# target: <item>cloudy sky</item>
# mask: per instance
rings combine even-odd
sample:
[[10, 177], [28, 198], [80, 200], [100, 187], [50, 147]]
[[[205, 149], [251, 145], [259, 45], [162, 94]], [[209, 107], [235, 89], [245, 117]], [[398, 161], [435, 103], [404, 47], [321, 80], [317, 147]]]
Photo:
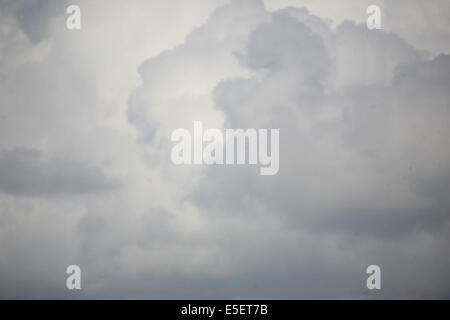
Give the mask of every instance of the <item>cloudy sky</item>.
[[[152, 299], [205, 298], [339, 299], [364, 298], [450, 298], [450, 3], [445, 0], [420, 1], [356, 0], [227, 0], [113, 1], [0, 0], [0, 298], [148, 298]], [[170, 133], [177, 128], [192, 128], [195, 119], [212, 128], [280, 128], [280, 170], [276, 176], [260, 176], [256, 166], [174, 166], [170, 160]], [[66, 290], [66, 267], [75, 263], [82, 269], [82, 291]], [[81, 6], [82, 30], [66, 29], [66, 8], [73, 3]], [[382, 289], [369, 291], [366, 286], [366, 267], [373, 264], [381, 266]], [[366, 7], [375, 3], [382, 9], [382, 30], [368, 30]]]

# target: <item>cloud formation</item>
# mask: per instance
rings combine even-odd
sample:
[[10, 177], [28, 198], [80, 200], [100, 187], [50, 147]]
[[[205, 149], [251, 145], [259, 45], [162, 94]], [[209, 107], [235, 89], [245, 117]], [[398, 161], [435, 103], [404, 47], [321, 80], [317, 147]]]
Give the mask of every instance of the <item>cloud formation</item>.
[[115, 188], [118, 186], [118, 181], [107, 177], [98, 169], [72, 161], [66, 161], [58, 159], [44, 160], [40, 152], [32, 149], [15, 149], [3, 153], [0, 157], [0, 191], [17, 195], [49, 195], [92, 194], [106, 192]]
[[[107, 10], [90, 2], [80, 1], [84, 16], [88, 17], [80, 33], [69, 33], [58, 25], [64, 26], [64, 15], [48, 3], [37, 5], [7, 2], [0, 14], [5, 32], [1, 34], [0, 185], [0, 297], [175, 298], [442, 298], [450, 296], [448, 243], [450, 235], [450, 200], [449, 96], [450, 52], [439, 41], [448, 30], [444, 20], [450, 7], [446, 2], [431, 2], [422, 15], [419, 3], [397, 5], [382, 2], [386, 29], [369, 31], [359, 17], [352, 0], [344, 1], [335, 13], [320, 5], [303, 0], [304, 7], [291, 6], [290, 0], [273, 8], [273, 1], [241, 1], [199, 1], [189, 12], [179, 0], [163, 6], [137, 1], [133, 6], [111, 1]], [[280, 170], [276, 176], [260, 176], [253, 166], [174, 166], [170, 161], [170, 133], [177, 128], [191, 128], [196, 119], [211, 128], [280, 128]], [[406, 21], [412, 27], [406, 31], [393, 21], [403, 7], [420, 17], [437, 17], [426, 41], [419, 30], [424, 22]], [[64, 288], [66, 265], [78, 263], [83, 271], [83, 291], [75, 296]], [[384, 289], [370, 293], [365, 286], [367, 265], [381, 265]], [[118, 28], [106, 27], [118, 16], [129, 22], [123, 35]], [[156, 12], [168, 18], [147, 19], [143, 12]], [[162, 30], [167, 30], [167, 39], [159, 40]]]

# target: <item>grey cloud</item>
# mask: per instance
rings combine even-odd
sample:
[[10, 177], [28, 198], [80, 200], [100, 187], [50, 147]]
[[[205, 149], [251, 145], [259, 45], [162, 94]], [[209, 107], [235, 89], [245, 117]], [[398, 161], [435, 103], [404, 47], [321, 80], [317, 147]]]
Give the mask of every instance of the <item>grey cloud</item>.
[[[351, 156], [348, 163], [357, 166], [363, 165], [364, 174], [377, 175], [388, 184], [395, 183], [398, 188], [404, 179], [412, 186], [416, 181], [414, 175], [405, 169], [397, 181], [390, 181], [376, 172], [381, 166], [400, 165], [398, 161], [406, 162], [405, 166], [426, 154], [435, 157], [440, 153], [445, 160], [447, 152], [440, 148], [429, 154], [431, 143], [422, 143], [418, 137], [413, 138], [418, 132], [409, 132], [410, 114], [416, 102], [410, 100], [403, 89], [396, 90], [401, 84], [398, 79], [398, 71], [394, 74], [394, 69], [403, 70], [426, 63], [432, 71], [423, 71], [431, 78], [420, 84], [421, 88], [407, 88], [415, 93], [422, 92], [428, 97], [432, 91], [435, 96], [436, 85], [429, 89], [427, 85], [436, 81], [444, 83], [440, 78], [447, 73], [445, 67], [439, 70], [434, 66], [439, 60], [445, 64], [445, 57], [438, 57], [435, 62], [411, 63], [420, 56], [412, 49], [408, 49], [414, 57], [411, 61], [406, 55], [403, 64], [396, 63], [396, 57], [384, 64], [384, 68], [392, 73], [388, 78], [397, 79], [393, 88], [387, 82], [385, 86], [363, 85], [348, 87], [337, 94], [331, 92], [329, 98], [319, 91], [307, 90], [319, 96], [320, 104], [316, 104], [318, 111], [311, 108], [312, 104], [305, 103], [303, 90], [308, 87], [308, 80], [321, 86], [326, 86], [324, 76], [319, 82], [315, 76], [326, 73], [333, 67], [327, 65], [323, 47], [316, 47], [306, 39], [300, 42], [306, 47], [303, 51], [300, 46], [292, 50], [280, 50], [276, 57], [280, 59], [291, 54], [298, 59], [294, 60], [283, 69], [272, 64], [271, 72], [261, 81], [254, 79], [243, 79], [229, 80], [217, 86], [215, 94], [216, 105], [225, 112], [230, 125], [240, 127], [279, 127], [284, 134], [281, 143], [281, 167], [288, 172], [286, 178], [282, 173], [269, 182], [279, 186], [280, 195], [272, 188], [265, 188], [260, 185], [262, 179], [256, 178], [245, 180], [252, 174], [214, 174], [219, 169], [212, 169], [199, 189], [194, 193], [194, 197], [209, 198], [218, 201], [226, 196], [224, 190], [229, 190], [234, 205], [241, 202], [237, 200], [252, 194], [260, 201], [266, 201], [270, 207], [279, 199], [281, 206], [273, 209], [280, 210], [292, 202], [290, 210], [302, 210], [302, 195], [293, 193], [290, 189], [309, 192], [307, 183], [316, 180], [319, 184], [326, 184], [330, 173], [340, 169], [333, 164], [332, 150], [324, 150], [332, 156], [328, 159], [322, 159], [321, 151], [313, 146], [319, 134], [336, 135], [330, 137], [336, 144], [336, 153], [347, 152], [346, 148], [358, 150], [362, 158]], [[276, 34], [272, 37], [262, 38], [259, 45], [249, 45], [246, 49], [258, 52], [246, 55], [259, 63], [267, 50], [277, 50], [283, 44], [273, 45], [273, 38], [284, 41]], [[332, 107], [337, 111], [341, 108], [341, 116], [328, 124], [336, 129], [327, 133], [323, 129], [328, 121], [315, 120], [315, 113], [328, 106], [325, 104], [338, 104]], [[379, 38], [384, 40], [377, 49], [376, 40], [373, 45], [378, 52], [384, 45], [395, 52], [404, 51], [403, 47], [407, 47], [401, 39], [385, 35]], [[289, 119], [297, 116], [307, 117], [313, 124], [311, 137]], [[425, 109], [419, 111], [423, 116], [441, 119], [446, 112], [446, 105], [433, 107], [440, 112], [435, 114]], [[409, 143], [416, 144], [416, 148], [424, 148], [425, 154], [404, 155], [401, 149]], [[339, 33], [348, 33], [347, 28], [354, 28], [353, 33], [357, 35], [359, 28], [344, 22], [344, 27], [337, 28], [335, 39], [340, 39]], [[441, 138], [447, 126], [443, 121], [440, 136], [427, 134], [433, 142], [445, 143]], [[310, 64], [300, 58], [303, 55], [318, 56], [316, 66]], [[402, 134], [402, 139], [397, 146], [392, 141], [394, 129]], [[233, 187], [238, 176], [246, 188], [237, 190]], [[276, 17], [271, 24], [265, 25], [264, 29], [272, 28], [276, 32], [278, 23]], [[287, 176], [297, 176], [297, 182], [290, 182], [286, 185]], [[414, 82], [417, 77], [412, 72], [404, 79]], [[439, 90], [444, 96], [442, 102], [448, 101], [447, 90]], [[350, 40], [352, 44], [358, 45], [360, 37], [356, 36]], [[348, 177], [360, 175], [347, 168]], [[335, 173], [336, 177], [346, 180], [345, 173]], [[300, 39], [302, 33], [292, 24], [296, 33]], [[250, 41], [262, 33], [257, 29]], [[290, 76], [291, 83], [284, 80], [283, 74]], [[371, 62], [372, 57], [368, 56], [369, 61], [363, 60], [362, 64]], [[367, 180], [365, 184], [371, 188], [372, 181]], [[258, 121], [259, 118], [270, 119], [268, 122]], [[317, 173], [315, 179], [307, 170]], [[269, 96], [276, 96], [278, 100], [272, 101]], [[330, 189], [334, 192], [339, 195], [339, 190]], [[319, 72], [320, 68], [325, 68], [325, 72]], [[423, 130], [432, 129], [426, 125]], [[304, 171], [302, 165], [310, 168]], [[310, 36], [312, 43], [317, 40]], [[253, 68], [254, 64], [248, 63], [249, 67]], [[428, 164], [420, 163], [420, 168]], [[304, 50], [311, 50], [310, 55]], [[303, 70], [309, 70], [311, 75]], [[286, 202], [290, 196], [294, 197]], [[320, 204], [314, 204], [320, 208]]]
[[[0, 189], [0, 297], [10, 298], [346, 298], [399, 298], [448, 297], [450, 286], [448, 244], [450, 233], [448, 200], [450, 152], [448, 146], [449, 56], [429, 54], [393, 32], [368, 31], [363, 24], [347, 21], [333, 29], [331, 21], [312, 14], [305, 8], [288, 8], [269, 13], [261, 1], [232, 1], [208, 15], [202, 9], [194, 28], [178, 46], [171, 43], [160, 53], [143, 45], [154, 41], [153, 35], [177, 27], [170, 16], [160, 18], [168, 24], [139, 25], [148, 18], [146, 14], [132, 26], [138, 11], [162, 12], [145, 2], [82, 2], [82, 9], [96, 18], [83, 33], [67, 33], [57, 25], [46, 25], [55, 11], [51, 4], [7, 2], [7, 11], [0, 12], [8, 31], [2, 35], [0, 72], [1, 120]], [[175, 128], [191, 128], [193, 120], [202, 120], [207, 127], [280, 128], [280, 170], [277, 176], [262, 177], [255, 166], [172, 166], [170, 160], [170, 132]], [[73, 294], [64, 289], [66, 265], [79, 263], [83, 271], [83, 291]], [[365, 287], [365, 267], [374, 263], [382, 266], [383, 292], [369, 293]], [[100, 98], [114, 89], [125, 93], [111, 103]], [[184, 12], [183, 0], [169, 3], [167, 12]], [[444, 7], [442, 1], [427, 5], [427, 14]], [[124, 21], [124, 35], [115, 32], [119, 15]], [[132, 76], [141, 62], [137, 75], [142, 80], [124, 101], [137, 80]], [[342, 12], [354, 5], [342, 1]], [[124, 174], [126, 183], [111, 177]], [[12, 15], [20, 26], [9, 23]], [[20, 31], [35, 41], [30, 44]], [[447, 24], [439, 20], [437, 30]], [[24, 19], [15, 17], [22, 10]], [[420, 16], [419, 6], [412, 9]]]
[[450, 218], [446, 209], [434, 208], [430, 211], [425, 209], [421, 212], [417, 212], [410, 210], [403, 210], [403, 212], [389, 212], [388, 210], [372, 211], [368, 211], [364, 207], [359, 210], [349, 209], [348, 211], [338, 212], [325, 216], [312, 216], [299, 222], [311, 229], [331, 234], [339, 234], [360, 239], [366, 237], [382, 237], [386, 239], [390, 238], [413, 237], [422, 232], [438, 233], [444, 229]]
[[32, 43], [36, 44], [50, 36], [49, 26], [53, 18], [58, 15], [65, 15], [66, 4], [70, 3], [68, 1], [46, 0], [4, 0], [0, 5], [1, 10], [13, 16], [14, 16], [20, 27]]
[[[445, 199], [448, 187], [448, 154], [444, 137], [448, 137], [448, 90], [444, 88], [447, 76], [447, 56], [441, 56], [434, 59], [395, 34], [381, 31], [369, 32], [364, 25], [346, 21], [333, 30], [328, 22], [312, 15], [305, 9], [287, 8], [272, 14], [255, 28], [240, 47], [226, 47], [243, 67], [252, 72], [246, 76], [224, 76], [210, 92], [215, 108], [224, 114], [226, 127], [280, 128], [280, 173], [273, 177], [260, 177], [252, 167], [207, 167], [195, 188], [183, 199], [197, 207], [211, 219], [229, 223], [231, 228], [240, 228], [231, 221], [247, 222], [274, 219], [283, 226], [281, 233], [293, 233], [307, 240], [307, 244], [295, 242], [278, 258], [276, 244], [267, 244], [267, 256], [261, 254], [239, 260], [240, 271], [247, 277], [242, 287], [252, 282], [246, 270], [256, 266], [267, 257], [285, 259], [291, 254], [301, 256], [302, 263], [291, 261], [287, 265], [303, 271], [289, 273], [290, 278], [321, 278], [314, 272], [322, 261], [330, 267], [320, 273], [328, 281], [305, 283], [308, 293], [296, 292], [298, 297], [367, 296], [363, 289], [351, 286], [362, 280], [354, 275], [375, 260], [387, 269], [390, 283], [382, 293], [382, 297], [443, 296], [448, 295], [448, 284], [433, 276], [437, 270], [441, 270], [447, 263], [444, 247], [448, 239], [449, 207]], [[145, 90], [159, 92], [159, 85], [152, 79], [166, 63], [155, 59], [140, 68]], [[424, 290], [423, 283], [410, 283], [402, 275], [404, 266], [412, 263], [418, 266], [408, 272], [408, 277], [425, 278], [434, 285], [431, 291]], [[141, 96], [139, 116], [153, 113], [152, 98]], [[186, 61], [179, 48], [162, 55], [172, 59], [169, 69], [173, 72], [175, 61]], [[187, 48], [194, 39], [197, 47], [211, 48], [210, 40], [196, 37], [193, 33], [186, 41]], [[259, 231], [247, 236], [231, 235], [247, 244], [248, 253], [259, 247], [248, 242], [251, 237], [259, 238]], [[272, 262], [262, 274], [276, 280], [276, 263]], [[296, 296], [285, 284], [274, 296], [291, 297]], [[346, 279], [343, 292], [332, 291], [338, 279]], [[265, 283], [262, 290], [270, 297], [272, 285]], [[219, 246], [226, 252], [234, 245], [219, 242]], [[326, 245], [329, 236], [336, 245], [335, 251]], [[423, 257], [435, 257], [434, 263], [422, 262]], [[255, 297], [255, 289], [241, 288]], [[156, 114], [151, 120], [155, 123], [162, 119]], [[418, 251], [418, 256], [413, 257], [407, 252]], [[229, 232], [221, 232], [222, 237], [231, 236]], [[171, 100], [168, 93], [161, 101]], [[182, 88], [188, 91], [189, 81]], [[426, 242], [428, 236], [434, 241]]]
[[[428, 248], [419, 252], [421, 257], [445, 255], [441, 246], [448, 238], [449, 206], [442, 200], [447, 188], [447, 180], [437, 178], [448, 173], [448, 153], [444, 148], [448, 125], [445, 116], [448, 112], [449, 91], [442, 87], [447, 73], [447, 57], [432, 58], [396, 35], [381, 31], [369, 32], [364, 25], [346, 21], [333, 30], [328, 22], [312, 15], [305, 9], [287, 8], [271, 14], [269, 19], [263, 19], [240, 46], [225, 46], [243, 68], [250, 70], [250, 76], [223, 76], [210, 91], [215, 108], [224, 115], [226, 127], [280, 128], [280, 173], [272, 177], [262, 177], [250, 166], [204, 168], [198, 184], [184, 199], [197, 207], [210, 218], [239, 229], [232, 221], [246, 222], [274, 219], [282, 225], [281, 233], [291, 233], [308, 240], [306, 244], [295, 242], [278, 257], [275, 252], [280, 252], [274, 243], [267, 244], [267, 255], [260, 253], [237, 262], [243, 275], [251, 282], [247, 271], [268, 257], [272, 260], [285, 259], [291, 254], [301, 256], [302, 264], [291, 260], [288, 265], [303, 271], [289, 273], [291, 278], [314, 278], [320, 261], [327, 263], [329, 268], [321, 273], [323, 277], [330, 276], [324, 283], [314, 282], [305, 284], [310, 297], [325, 297], [346, 295], [361, 297], [367, 294], [351, 284], [362, 280], [347, 274], [375, 261], [389, 268], [389, 280], [398, 285], [385, 287], [382, 297], [409, 296], [436, 296], [448, 294], [448, 285], [434, 278], [433, 273], [447, 264], [445, 258], [429, 264], [418, 261], [408, 255], [408, 250]], [[178, 48], [142, 65], [140, 70], [144, 83], [141, 89], [151, 93], [146, 97], [142, 93], [139, 105], [131, 102], [130, 111], [138, 105], [140, 109], [134, 116], [144, 118], [153, 113], [152, 123], [167, 119], [153, 112], [159, 105], [151, 103], [162, 85], [153, 79], [165, 65], [173, 73], [184, 70], [186, 64], [175, 67], [177, 61], [187, 61], [182, 49]], [[435, 287], [427, 293], [420, 284], [410, 284], [401, 275], [403, 266], [412, 260], [426, 270], [419, 276], [419, 269], [410, 270], [409, 276], [427, 278]], [[203, 47], [212, 55], [210, 38], [196, 37], [195, 31], [183, 45], [188, 48], [193, 40], [197, 48]], [[232, 235], [247, 245], [247, 251], [258, 250], [259, 246], [248, 241], [252, 237], [259, 239], [260, 233], [256, 231], [249, 235]], [[275, 280], [277, 263], [273, 262], [262, 273]], [[286, 285], [274, 296], [291, 297], [296, 295]], [[346, 279], [343, 291], [331, 293], [338, 279]], [[215, 242], [227, 253], [235, 243]], [[326, 245], [328, 236], [336, 242], [336, 252]], [[164, 93], [158, 100], [164, 104], [170, 100], [170, 93]], [[422, 242], [425, 235], [433, 238], [436, 245]], [[209, 66], [201, 66], [199, 79], [208, 79], [207, 73], [200, 73]], [[263, 290], [270, 296], [273, 285], [265, 284]], [[242, 288], [243, 292], [255, 295], [255, 289]], [[176, 90], [190, 90], [187, 82]], [[227, 238], [231, 233], [221, 230], [222, 237]], [[202, 57], [202, 52], [194, 51], [194, 56]], [[407, 240], [411, 242], [411, 248], [406, 247]], [[303, 298], [307, 293], [297, 292]], [[181, 123], [188, 124], [190, 117]], [[207, 30], [208, 24], [200, 30]]]
[[407, 0], [392, 1], [386, 0], [384, 3], [384, 19], [386, 27], [417, 47], [431, 52], [436, 55], [443, 53], [450, 53], [450, 45], [444, 39], [450, 37], [450, 23], [448, 17], [450, 13], [450, 3], [445, 0], [434, 0], [432, 4], [428, 4], [418, 0], [413, 1]]
[[34, 1], [28, 1], [21, 7], [17, 13], [17, 15], [20, 25], [32, 42], [36, 43], [46, 38], [49, 34], [48, 25], [52, 17], [57, 14], [65, 14], [65, 9], [63, 1], [36, 0]]
[[[348, 237], [370, 246], [373, 242], [394, 239], [411, 239], [427, 233], [444, 243], [448, 240], [449, 206], [444, 194], [448, 194], [449, 154], [447, 150], [449, 94], [446, 88], [449, 57], [444, 55], [431, 60], [397, 36], [381, 32], [370, 34], [360, 26], [346, 21], [333, 32], [309, 32], [303, 39], [301, 30], [309, 30], [302, 22], [289, 22], [279, 28], [280, 20], [290, 21], [283, 12], [274, 14], [272, 21], [263, 25], [252, 34], [240, 61], [251, 69], [268, 69], [267, 73], [248, 79], [242, 78], [227, 80], [217, 86], [214, 94], [216, 106], [225, 113], [228, 125], [234, 127], [280, 127], [280, 174], [264, 180], [247, 167], [239, 169], [206, 168], [207, 174], [198, 187], [190, 196], [190, 200], [207, 210], [234, 215], [249, 215], [262, 207], [272, 214], [287, 218], [287, 228], [338, 236], [345, 244]], [[371, 252], [384, 261], [396, 262], [394, 269], [402, 265], [407, 258], [379, 254], [376, 248]], [[300, 39], [298, 47], [287, 35], [291, 31]], [[447, 293], [448, 287], [444, 284], [435, 289]], [[320, 115], [327, 112], [336, 116], [322, 119]], [[385, 296], [395, 295], [395, 288], [390, 288]], [[315, 39], [321, 34], [325, 34], [323, 42]], [[445, 255], [441, 248], [436, 254]], [[290, 61], [283, 67], [284, 59]], [[353, 56], [355, 61], [346, 60]]]
[[328, 57], [321, 37], [315, 35], [307, 25], [285, 14], [279, 13], [274, 13], [271, 22], [265, 23], [253, 31], [245, 47], [244, 52], [240, 60], [247, 67], [254, 69], [268, 69], [275, 73], [281, 68], [286, 69], [291, 67], [298, 68], [296, 75], [302, 77], [311, 81], [323, 79], [327, 72], [329, 66]]
[[139, 72], [143, 82], [129, 97], [127, 115], [130, 122], [136, 127], [143, 141], [150, 145], [162, 144], [161, 141], [154, 141], [155, 137], [167, 134], [167, 128], [173, 129], [183, 124], [190, 125], [194, 119], [207, 118], [218, 119], [216, 112], [210, 105], [210, 93], [216, 84], [231, 74], [238, 73], [241, 69], [235, 55], [245, 44], [249, 34], [269, 17], [261, 1], [247, 1], [234, 1], [215, 10], [210, 16], [205, 24], [193, 30], [186, 38], [185, 42], [177, 46], [172, 50], [167, 50], [154, 57], [143, 62], [139, 68]]
[[99, 194], [113, 190], [117, 188], [120, 183], [116, 180], [108, 177], [101, 171], [97, 168], [70, 160], [56, 159], [47, 159], [40, 151], [33, 149], [16, 148], [12, 150], [2, 152], [0, 156], [0, 191], [9, 194], [20, 196], [25, 196], [29, 195], [33, 196], [50, 195], [48, 196], [65, 195]]

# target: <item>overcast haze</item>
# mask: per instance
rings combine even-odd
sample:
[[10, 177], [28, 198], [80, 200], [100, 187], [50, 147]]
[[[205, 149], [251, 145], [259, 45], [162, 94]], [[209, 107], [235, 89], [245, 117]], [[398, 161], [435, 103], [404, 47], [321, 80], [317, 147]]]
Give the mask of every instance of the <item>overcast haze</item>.
[[[0, 298], [147, 298], [151, 299], [208, 298], [336, 299], [367, 298], [450, 298], [450, 2], [445, 0], [419, 1], [206, 0], [186, 1], [112, 1], [0, 0]], [[194, 120], [201, 120], [207, 128], [280, 128], [280, 167], [278, 175], [260, 176], [258, 166], [175, 166], [170, 159], [172, 130], [179, 128], [192, 129]], [[66, 267], [75, 263], [82, 269], [82, 291], [66, 290]], [[81, 6], [82, 30], [66, 29], [66, 8], [73, 3]], [[373, 264], [381, 266], [382, 289], [369, 291], [366, 286], [366, 267]], [[382, 30], [368, 30], [366, 9], [369, 4], [378, 4], [382, 11]]]

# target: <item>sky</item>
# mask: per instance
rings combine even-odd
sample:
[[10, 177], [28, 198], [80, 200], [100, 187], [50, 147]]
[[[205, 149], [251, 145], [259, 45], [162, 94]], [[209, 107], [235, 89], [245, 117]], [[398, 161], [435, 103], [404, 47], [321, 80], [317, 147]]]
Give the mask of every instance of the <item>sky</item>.
[[[0, 0], [0, 299], [405, 299], [450, 298], [450, 89], [450, 1], [410, 1], [221, 0], [113, 1]], [[280, 132], [279, 174], [263, 177], [256, 166], [174, 165], [170, 159], [172, 130], [191, 127], [197, 119], [209, 128], [278, 128]], [[66, 289], [66, 267], [78, 264], [82, 273], [81, 290]], [[66, 8], [74, 3], [81, 8], [81, 30], [66, 29]], [[368, 265], [380, 265], [382, 290], [368, 290], [366, 284]], [[373, 3], [381, 7], [381, 30], [368, 30], [366, 8]]]

